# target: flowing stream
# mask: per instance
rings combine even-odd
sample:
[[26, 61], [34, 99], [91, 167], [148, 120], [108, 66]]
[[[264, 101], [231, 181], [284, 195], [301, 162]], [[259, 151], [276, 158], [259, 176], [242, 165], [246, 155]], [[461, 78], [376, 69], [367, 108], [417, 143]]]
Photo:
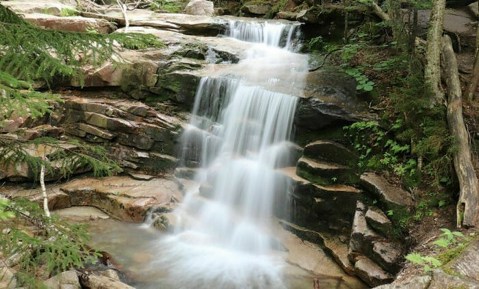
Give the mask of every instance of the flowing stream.
[[[177, 225], [175, 234], [163, 241], [164, 255], [160, 263], [168, 264], [169, 288], [188, 288], [247, 289], [286, 288], [282, 275], [282, 259], [273, 251], [280, 247], [270, 231], [274, 204], [286, 198], [278, 196], [279, 191], [285, 193], [285, 181], [274, 169], [288, 162], [288, 149], [297, 97], [264, 89], [282, 81], [296, 81], [298, 72], [307, 70], [307, 58], [291, 51], [296, 26], [279, 23], [246, 23], [231, 21], [229, 36], [244, 41], [257, 43], [247, 52], [247, 58], [240, 62], [241, 73], [228, 71], [229, 75], [203, 78], [198, 88], [191, 121], [183, 136], [183, 159], [186, 164], [200, 166], [196, 178], [199, 187], [188, 193], [179, 213], [182, 217]], [[272, 69], [279, 73], [268, 73]], [[283, 79], [278, 78], [280, 73]]]
[[[146, 253], [142, 275], [149, 276], [136, 288], [201, 289], [264, 289], [313, 288], [309, 280], [306, 287], [292, 286], [285, 276], [285, 269], [288, 265], [285, 260], [286, 251], [276, 235], [277, 223], [272, 221], [275, 213], [285, 214], [290, 206], [285, 195], [289, 185], [284, 176], [278, 172], [278, 168], [293, 165], [290, 154], [293, 120], [297, 102], [301, 93], [307, 68], [307, 56], [294, 52], [298, 26], [279, 22], [243, 22], [231, 21], [228, 35], [232, 41], [251, 41], [251, 48], [245, 52], [246, 57], [237, 64], [227, 65], [210, 76], [202, 79], [198, 88], [191, 120], [182, 137], [182, 166], [195, 168], [195, 185], [186, 193], [184, 201], [175, 212], [174, 232], [157, 240], [156, 233], [149, 233], [141, 238], [148, 244], [150, 253]], [[130, 228], [128, 234], [144, 234]]]

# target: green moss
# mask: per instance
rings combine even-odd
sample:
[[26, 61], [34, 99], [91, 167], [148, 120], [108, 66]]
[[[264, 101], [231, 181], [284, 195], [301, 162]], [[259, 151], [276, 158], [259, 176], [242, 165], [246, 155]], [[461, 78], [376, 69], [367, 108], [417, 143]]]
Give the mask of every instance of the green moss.
[[174, 13], [178, 13], [182, 11], [185, 7], [186, 6], [186, 2], [182, 1], [172, 0], [154, 0], [150, 3], [149, 8], [152, 10], [158, 12]]
[[73, 16], [79, 15], [79, 13], [76, 9], [66, 8], [62, 8], [60, 12], [60, 16], [64, 17]]

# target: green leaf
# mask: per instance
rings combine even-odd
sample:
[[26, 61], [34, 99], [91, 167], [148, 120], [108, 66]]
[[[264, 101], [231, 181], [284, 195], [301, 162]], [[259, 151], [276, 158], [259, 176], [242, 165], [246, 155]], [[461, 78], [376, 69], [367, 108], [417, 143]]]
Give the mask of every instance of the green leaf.
[[418, 253], [411, 253], [405, 256], [406, 260], [407, 260], [414, 264], [419, 264], [421, 265], [425, 263], [423, 256]]
[[444, 238], [441, 238], [432, 243], [438, 246], [443, 248], [447, 248], [451, 243], [448, 239]]

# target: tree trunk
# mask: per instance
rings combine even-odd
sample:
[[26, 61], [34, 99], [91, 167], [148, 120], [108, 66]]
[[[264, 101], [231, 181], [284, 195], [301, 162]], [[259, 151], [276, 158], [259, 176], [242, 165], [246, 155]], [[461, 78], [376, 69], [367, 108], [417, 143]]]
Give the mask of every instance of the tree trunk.
[[463, 118], [462, 105], [462, 95], [456, 59], [449, 36], [443, 36], [442, 47], [444, 75], [447, 85], [448, 104], [447, 107], [447, 118], [451, 134], [456, 140], [457, 150], [454, 154], [454, 165], [460, 187], [459, 198], [457, 205], [457, 226], [475, 227], [479, 225], [479, 183], [471, 159], [471, 151], [469, 143], [469, 136], [466, 129]]
[[426, 55], [425, 77], [425, 81], [432, 94], [432, 105], [444, 103], [444, 96], [440, 86], [441, 79], [440, 66], [441, 40], [443, 29], [444, 16], [446, 1], [444, 0], [435, 0], [432, 9], [427, 38]]
[[44, 179], [45, 173], [45, 165], [43, 164], [41, 165], [40, 178], [40, 183], [42, 192], [43, 200], [43, 207], [45, 215], [49, 218], [50, 216], [50, 212], [48, 206], [48, 196], [46, 190]]
[[[473, 100], [479, 81], [479, 24], [476, 31], [476, 46], [475, 59], [473, 69], [473, 73], [471, 77], [471, 80], [467, 89], [466, 95], [466, 99], [471, 100]], [[479, 7], [478, 5], [478, 9], [479, 11]]]

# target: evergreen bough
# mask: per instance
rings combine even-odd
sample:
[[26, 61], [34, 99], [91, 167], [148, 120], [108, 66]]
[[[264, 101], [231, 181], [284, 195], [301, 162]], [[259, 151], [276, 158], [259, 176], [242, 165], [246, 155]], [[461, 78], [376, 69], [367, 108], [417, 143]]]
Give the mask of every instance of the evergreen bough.
[[[82, 67], [87, 65], [96, 66], [110, 60], [118, 48], [137, 49], [162, 46], [155, 36], [146, 34], [124, 34], [118, 33], [107, 35], [92, 33], [66, 32], [43, 29], [30, 24], [6, 7], [0, 4], [0, 128], [9, 118], [22, 116], [36, 118], [48, 113], [55, 102], [61, 101], [60, 97], [49, 92], [56, 82], [68, 79], [82, 79]], [[0, 248], [3, 258], [19, 257], [16, 276], [21, 285], [30, 288], [42, 288], [41, 281], [45, 273], [49, 276], [69, 269], [82, 267], [86, 263], [95, 261], [98, 254], [87, 247], [88, 236], [84, 227], [64, 223], [54, 217], [50, 218], [46, 217], [37, 205], [30, 202], [0, 198]], [[50, 138], [38, 138], [32, 141], [0, 138], [0, 165], [2, 169], [14, 167], [18, 164], [26, 164], [32, 173], [32, 177], [37, 178], [42, 167], [49, 173], [66, 177], [79, 170], [92, 170], [95, 176], [110, 175], [118, 172], [122, 169], [114, 162], [108, 158], [104, 148], [89, 145], [73, 140], [63, 142]]]
[[59, 101], [58, 97], [51, 94], [35, 91], [35, 88], [50, 88], [56, 81], [67, 78], [75, 78], [82, 79], [81, 68], [87, 65], [97, 66], [111, 59], [117, 45], [132, 49], [141, 49], [153, 46], [158, 47], [163, 44], [154, 36], [147, 34], [140, 34], [130, 33], [126, 34], [118, 33], [107, 35], [95, 33], [89, 33], [58, 31], [39, 28], [27, 22], [6, 7], [0, 4], [0, 56], [0, 122], [14, 115], [18, 116], [27, 114], [31, 117], [38, 117], [49, 111], [51, 101]]

